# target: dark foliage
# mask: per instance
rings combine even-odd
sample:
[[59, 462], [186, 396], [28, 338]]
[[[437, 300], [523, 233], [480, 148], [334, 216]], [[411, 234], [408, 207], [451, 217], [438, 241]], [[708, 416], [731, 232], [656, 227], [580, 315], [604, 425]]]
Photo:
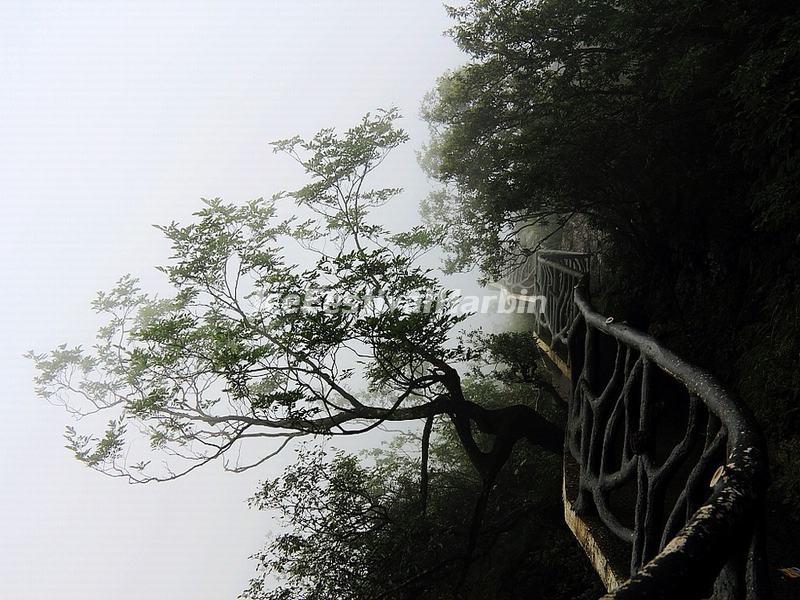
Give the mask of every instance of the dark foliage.
[[434, 133], [424, 161], [432, 174], [456, 191], [456, 206], [434, 196], [429, 204], [429, 215], [449, 220], [471, 234], [452, 243], [457, 266], [478, 257], [491, 271], [506, 234], [534, 220], [562, 218], [576, 213], [588, 215], [595, 227], [611, 234], [621, 250], [634, 251], [643, 258], [708, 269], [729, 264], [727, 249], [743, 235], [797, 236], [798, 226], [797, 85], [800, 23], [795, 3], [660, 1], [542, 1], [476, 0], [465, 7], [450, 10], [456, 23], [451, 32], [455, 42], [473, 58], [467, 65], [442, 77], [423, 111]]
[[[257, 559], [260, 572], [242, 598], [261, 600], [300, 600], [345, 598], [354, 600], [459, 599], [575, 598], [587, 592], [597, 598], [603, 589], [563, 521], [560, 499], [560, 459], [528, 446], [518, 446], [495, 483], [475, 550], [467, 557], [470, 525], [476, 500], [483, 487], [451, 429], [442, 421], [434, 426], [429, 472], [429, 490], [424, 507], [420, 499], [419, 438], [411, 434], [399, 436], [389, 445], [360, 458], [340, 452], [330, 453], [308, 449], [299, 453], [297, 462], [278, 479], [265, 483], [252, 502], [257, 508], [278, 510], [288, 531], [274, 537]], [[500, 385], [485, 383], [468, 385], [473, 395], [495, 404], [505, 391]]]
[[772, 557], [779, 564], [798, 564], [800, 477], [795, 466], [800, 448], [800, 198], [800, 109], [800, 6], [790, 2], [728, 1], [474, 0], [465, 7], [452, 9], [454, 41], [472, 57], [467, 65], [442, 77], [424, 110], [434, 135], [422, 162], [446, 187], [428, 200], [427, 217], [449, 225], [452, 269], [478, 262], [491, 276], [508, 266], [518, 231], [545, 219], [557, 224], [577, 216], [603, 241], [604, 286], [595, 302], [607, 312], [652, 332], [686, 358], [715, 372], [753, 408], [768, 437], [774, 483], [769, 491]]

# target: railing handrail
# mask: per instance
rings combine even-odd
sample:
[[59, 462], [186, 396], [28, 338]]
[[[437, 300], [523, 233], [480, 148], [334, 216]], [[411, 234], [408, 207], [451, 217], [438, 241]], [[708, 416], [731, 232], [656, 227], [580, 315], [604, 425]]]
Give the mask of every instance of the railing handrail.
[[591, 254], [587, 252], [580, 252], [556, 249], [543, 248], [537, 251], [540, 257], [561, 257], [574, 258], [585, 257], [587, 258], [591, 256]]
[[[747, 530], [748, 524], [759, 521], [762, 495], [768, 480], [767, 460], [762, 437], [750, 411], [727, 392], [712, 375], [690, 364], [659, 344], [656, 339], [623, 323], [616, 323], [594, 310], [587, 298], [585, 284], [575, 289], [575, 303], [587, 324], [629, 346], [636, 348], [655, 365], [685, 386], [689, 392], [701, 400], [720, 421], [727, 431], [729, 448], [722, 472], [709, 499], [691, 516], [686, 524], [661, 551], [620, 587], [603, 597], [618, 600], [630, 598], [688, 598], [700, 590], [708, 589], [737, 548], [736, 539]], [[764, 598], [767, 594], [763, 571], [759, 565], [754, 565], [752, 577], [759, 579], [750, 583], [747, 598]], [[758, 548], [750, 548], [750, 554], [761, 554]], [[763, 561], [763, 556], [752, 556], [755, 561]]]
[[[667, 537], [674, 529], [666, 525], [662, 539], [663, 547], [653, 557], [642, 556], [643, 565], [628, 579], [604, 597], [619, 600], [631, 598], [707, 598], [720, 575], [736, 559], [740, 559], [738, 569], [747, 571], [733, 577], [745, 584], [734, 584], [735, 590], [719, 592], [723, 596], [754, 600], [769, 597], [763, 546], [763, 492], [769, 478], [764, 442], [758, 426], [748, 408], [735, 398], [709, 373], [692, 365], [664, 347], [653, 337], [598, 313], [588, 299], [588, 272], [590, 255], [561, 250], [539, 250], [532, 262], [529, 258], [517, 269], [534, 267], [524, 280], [533, 280], [536, 286], [552, 284], [558, 287], [553, 290], [536, 289], [533, 293], [545, 296], [546, 301], [565, 307], [565, 281], [575, 281], [568, 316], [572, 317], [566, 357], [559, 356], [547, 343], [537, 342], [566, 374], [572, 373], [570, 361], [576, 342], [572, 335], [582, 319], [585, 335], [592, 329], [611, 338], [626, 348], [626, 352], [637, 352], [644, 366], [645, 361], [685, 387], [690, 403], [700, 401], [719, 422], [727, 446], [722, 467], [709, 495], [693, 513], [688, 513], [684, 524], [672, 538]], [[554, 325], [537, 315], [537, 337], [544, 325], [552, 339]], [[576, 378], [572, 376], [573, 390], [570, 400], [570, 416], [577, 405], [575, 394]], [[583, 477], [582, 459], [576, 456]], [[586, 473], [586, 478], [605, 476]], [[545, 275], [542, 267], [554, 270]], [[549, 297], [547, 291], [555, 293], [558, 297]]]
[[762, 447], [761, 436], [756, 434], [757, 426], [750, 412], [739, 402], [729, 394], [713, 375], [692, 365], [661, 345], [655, 338], [631, 327], [624, 323], [617, 323], [595, 311], [588, 300], [585, 285], [576, 287], [574, 296], [577, 307], [587, 322], [600, 331], [623, 342], [628, 345], [637, 347], [644, 355], [668, 374], [685, 385], [690, 392], [701, 398], [728, 429], [732, 447], [751, 446]]
[[579, 280], [583, 279], [586, 274], [549, 258], [539, 258], [537, 262], [540, 264], [551, 266], [561, 271], [570, 276], [574, 277]]

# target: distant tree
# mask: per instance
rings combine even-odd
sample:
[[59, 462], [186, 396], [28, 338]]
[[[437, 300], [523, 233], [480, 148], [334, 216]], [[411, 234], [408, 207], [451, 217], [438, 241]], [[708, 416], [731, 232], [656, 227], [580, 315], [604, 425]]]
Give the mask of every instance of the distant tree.
[[[444, 289], [431, 270], [419, 265], [419, 258], [439, 237], [423, 227], [395, 234], [370, 219], [370, 212], [385, 205], [400, 190], [367, 188], [367, 178], [407, 136], [394, 126], [396, 110], [367, 115], [360, 124], [340, 135], [328, 128], [307, 141], [297, 137], [274, 143], [274, 149], [295, 158], [312, 180], [298, 191], [237, 206], [211, 199], [188, 226], [175, 223], [161, 228], [172, 244], [173, 257], [163, 271], [177, 292], [170, 298], [155, 298], [142, 292], [133, 278], [124, 277], [111, 292], [99, 294], [93, 308], [109, 318], [92, 350], [64, 345], [46, 354], [29, 353], [38, 371], [37, 393], [77, 416], [108, 415], [104, 433], [86, 433], [67, 427], [68, 447], [90, 468], [137, 483], [171, 480], [219, 458], [228, 470], [241, 471], [263, 463], [294, 440], [306, 437], [359, 435], [388, 422], [425, 422], [428, 434], [421, 436], [422, 451], [425, 455], [433, 420], [442, 417], [448, 421], [481, 481], [467, 555], [474, 549], [490, 490], [518, 440], [526, 440], [559, 455], [562, 450], [562, 429], [525, 404], [485, 407], [462, 384], [459, 365], [473, 358], [476, 344], [458, 344], [453, 333], [465, 316], [454, 310], [452, 293]], [[286, 197], [310, 217], [279, 218], [279, 204]], [[289, 261], [292, 255], [305, 262], [304, 267]], [[356, 389], [363, 378], [364, 393]]]

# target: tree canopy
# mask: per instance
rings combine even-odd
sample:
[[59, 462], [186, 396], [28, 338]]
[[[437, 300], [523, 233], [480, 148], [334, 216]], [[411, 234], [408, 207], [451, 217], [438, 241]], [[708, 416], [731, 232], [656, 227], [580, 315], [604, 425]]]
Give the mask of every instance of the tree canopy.
[[798, 226], [797, 87], [800, 51], [796, 42], [800, 21], [795, 4], [786, 2], [606, 1], [522, 0], [475, 0], [449, 11], [455, 23], [449, 34], [472, 60], [442, 77], [423, 110], [433, 133], [424, 161], [432, 175], [448, 186], [429, 199], [429, 216], [449, 224], [452, 269], [478, 262], [491, 274], [506, 268], [519, 230], [546, 220], [559, 225], [574, 215], [583, 215], [621, 247], [653, 262], [669, 254], [682, 261], [725, 261], [730, 245], [751, 229], [773, 236], [794, 236]]
[[[302, 189], [238, 205], [207, 199], [191, 223], [158, 227], [172, 243], [172, 258], [161, 270], [175, 291], [164, 299], [142, 291], [136, 278], [124, 276], [111, 291], [98, 294], [92, 308], [106, 319], [92, 348], [62, 345], [48, 353], [28, 353], [37, 368], [37, 394], [89, 423], [87, 431], [67, 426], [68, 448], [86, 465], [108, 475], [142, 483], [172, 480], [218, 459], [227, 470], [239, 472], [259, 465], [301, 438], [316, 440], [362, 434], [388, 422], [419, 423], [401, 438], [418, 446], [418, 457], [384, 456], [371, 465], [340, 453], [329, 461], [318, 445], [301, 445], [297, 462], [278, 480], [266, 483], [252, 501], [260, 507], [282, 510], [292, 528], [258, 558], [267, 572], [282, 575], [286, 587], [264, 587], [265, 579], [255, 578], [245, 597], [269, 599], [315, 597], [375, 598], [376, 590], [420, 590], [427, 573], [442, 572], [430, 582], [451, 594], [462, 587], [471, 567], [486, 551], [482, 525], [514, 524], [514, 509], [501, 519], [487, 513], [493, 488], [522, 439], [558, 457], [564, 439], [557, 412], [546, 417], [531, 404], [533, 398], [556, 393], [540, 375], [534, 342], [527, 334], [482, 335], [479, 331], [458, 337], [465, 315], [421, 256], [442, 238], [438, 228], [419, 227], [394, 233], [372, 216], [401, 192], [398, 188], [368, 188], [370, 175], [407, 136], [395, 124], [399, 114], [393, 109], [366, 115], [358, 125], [342, 133], [326, 128], [308, 140], [297, 137], [273, 143], [274, 150], [292, 157], [311, 179]], [[487, 393], [488, 377], [506, 387], [504, 403]], [[399, 581], [406, 566], [416, 573], [416, 583]], [[444, 453], [457, 461], [444, 469]]]
[[[219, 458], [228, 470], [241, 471], [263, 463], [299, 437], [359, 435], [390, 421], [425, 422], [422, 453], [426, 455], [434, 417], [446, 417], [483, 485], [477, 500], [468, 553], [474, 546], [492, 486], [518, 440], [527, 440], [558, 455], [562, 450], [563, 430], [526, 404], [486, 407], [463, 388], [460, 371], [479, 354], [493, 355], [473, 339], [458, 342], [455, 333], [466, 316], [455, 309], [453, 293], [442, 287], [431, 268], [421, 265], [420, 256], [440, 238], [436, 231], [420, 227], [397, 234], [371, 219], [371, 212], [389, 202], [401, 190], [368, 188], [368, 177], [407, 136], [395, 126], [396, 109], [369, 114], [356, 126], [341, 134], [326, 128], [307, 141], [298, 137], [276, 142], [273, 149], [295, 158], [311, 179], [302, 189], [238, 206], [209, 199], [188, 226], [174, 223], [160, 228], [173, 245], [171, 263], [161, 268], [176, 292], [168, 299], [142, 293], [136, 280], [126, 275], [111, 292], [100, 293], [92, 306], [107, 319], [92, 349], [63, 345], [48, 353], [32, 353], [39, 396], [63, 405], [73, 416], [108, 415], [104, 433], [67, 428], [68, 447], [90, 468], [137, 483], [171, 480]], [[299, 215], [280, 217], [280, 206], [292, 200]]]

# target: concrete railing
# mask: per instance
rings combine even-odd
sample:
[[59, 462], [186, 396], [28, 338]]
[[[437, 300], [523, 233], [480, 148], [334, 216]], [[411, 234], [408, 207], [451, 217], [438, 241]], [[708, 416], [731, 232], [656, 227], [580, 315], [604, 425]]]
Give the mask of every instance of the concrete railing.
[[609, 590], [607, 598], [672, 598], [759, 599], [769, 597], [763, 546], [763, 494], [767, 481], [767, 462], [762, 437], [750, 413], [709, 374], [690, 365], [660, 345], [655, 339], [596, 312], [587, 297], [588, 255], [544, 250], [523, 265], [529, 271], [500, 282], [511, 293], [516, 282], [523, 281], [530, 296], [544, 296], [544, 310], [537, 314], [534, 329], [539, 345], [570, 380], [564, 471], [565, 518]]

